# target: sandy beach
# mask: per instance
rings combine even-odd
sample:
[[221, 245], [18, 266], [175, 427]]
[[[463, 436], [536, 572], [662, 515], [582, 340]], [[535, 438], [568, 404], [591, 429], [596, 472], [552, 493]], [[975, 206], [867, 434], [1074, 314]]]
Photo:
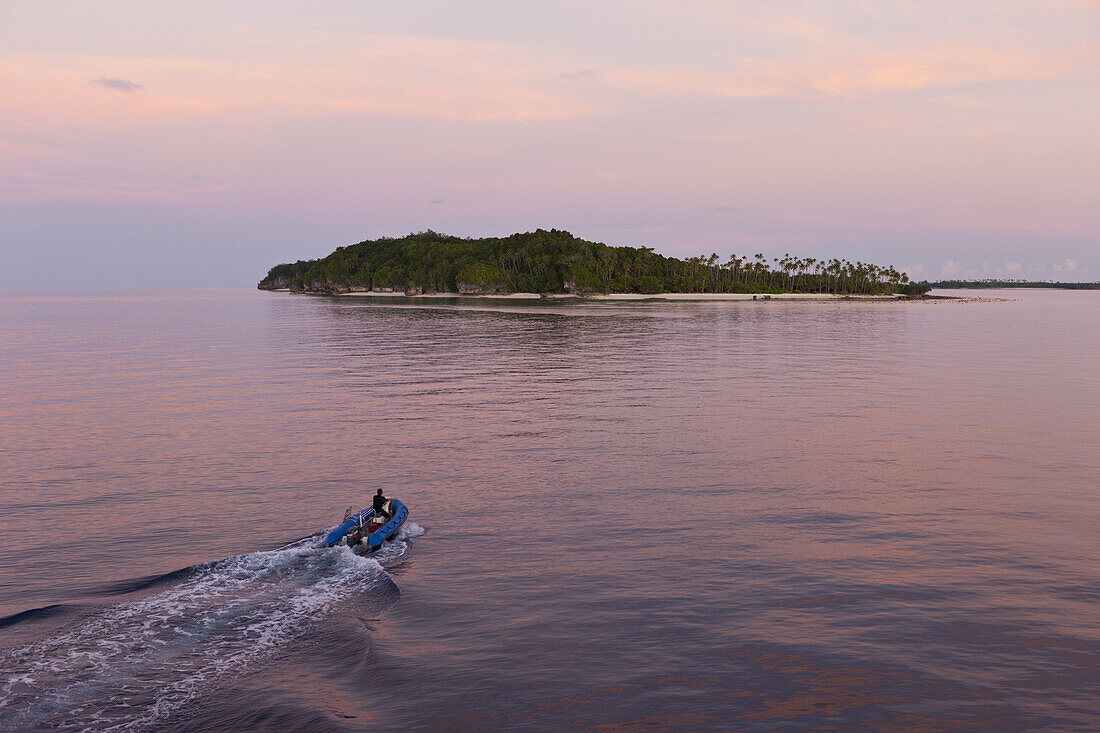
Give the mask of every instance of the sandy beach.
[[401, 292], [381, 291], [354, 291], [337, 295], [356, 297], [384, 297], [488, 299], [517, 300], [569, 300], [592, 301], [643, 301], [652, 300], [675, 301], [727, 301], [782, 300], [815, 301], [850, 300], [891, 301], [909, 297], [899, 294], [874, 295], [810, 293], [760, 294], [732, 293], [667, 293], [651, 294], [619, 293], [588, 295], [523, 293], [474, 295], [455, 293], [405, 294]]

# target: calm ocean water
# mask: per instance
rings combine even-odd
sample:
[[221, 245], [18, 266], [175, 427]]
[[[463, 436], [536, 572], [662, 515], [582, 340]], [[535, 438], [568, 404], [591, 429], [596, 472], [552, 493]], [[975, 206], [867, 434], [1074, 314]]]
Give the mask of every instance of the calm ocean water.
[[[984, 291], [976, 302], [528, 304], [307, 297], [239, 290], [26, 292], [0, 294], [0, 730], [395, 730], [1097, 730], [1100, 714], [1100, 292]], [[401, 537], [375, 559], [318, 547], [320, 533], [379, 487], [407, 502], [412, 516]]]

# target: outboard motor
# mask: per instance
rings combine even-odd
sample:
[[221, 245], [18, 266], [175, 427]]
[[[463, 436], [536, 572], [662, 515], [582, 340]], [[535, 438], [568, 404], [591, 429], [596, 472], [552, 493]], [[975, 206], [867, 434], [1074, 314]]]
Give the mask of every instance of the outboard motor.
[[354, 526], [349, 529], [345, 538], [346, 542], [349, 547], [354, 547], [362, 543], [362, 529], [358, 526]]

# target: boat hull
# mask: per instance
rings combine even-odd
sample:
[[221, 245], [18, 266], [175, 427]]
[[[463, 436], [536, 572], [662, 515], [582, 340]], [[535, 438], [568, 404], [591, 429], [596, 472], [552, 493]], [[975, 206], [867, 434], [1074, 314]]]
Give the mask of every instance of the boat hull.
[[[408, 508], [400, 501], [392, 499], [393, 514], [382, 526], [363, 538], [362, 547], [366, 552], [372, 552], [378, 549], [383, 542], [391, 538], [406, 521], [408, 514]], [[375, 512], [373, 508], [368, 508], [357, 513], [335, 528], [327, 535], [324, 541], [325, 546], [332, 547], [342, 542], [348, 531], [358, 525], [366, 525], [370, 517], [374, 516]]]

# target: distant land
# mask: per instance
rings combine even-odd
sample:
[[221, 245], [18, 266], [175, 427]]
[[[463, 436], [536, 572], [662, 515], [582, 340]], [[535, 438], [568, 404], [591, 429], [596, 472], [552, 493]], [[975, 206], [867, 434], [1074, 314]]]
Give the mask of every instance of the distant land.
[[986, 280], [944, 280], [929, 284], [929, 288], [952, 289], [995, 289], [1018, 288], [1048, 288], [1078, 290], [1095, 290], [1100, 289], [1100, 282], [1064, 282], [1042, 281], [1007, 280], [984, 279]]
[[275, 265], [258, 285], [259, 289], [332, 294], [360, 292], [423, 294], [500, 295], [519, 293], [593, 295], [605, 294], [724, 293], [868, 295], [922, 295], [932, 287], [925, 283], [911, 283], [907, 275], [892, 268], [835, 259], [774, 258], [770, 266], [762, 254], [730, 257], [722, 262], [717, 254], [681, 259], [663, 256], [646, 247], [610, 246], [577, 238], [564, 230], [539, 230], [498, 238], [464, 238], [427, 231], [398, 238], [380, 238], [338, 248], [325, 258]]

